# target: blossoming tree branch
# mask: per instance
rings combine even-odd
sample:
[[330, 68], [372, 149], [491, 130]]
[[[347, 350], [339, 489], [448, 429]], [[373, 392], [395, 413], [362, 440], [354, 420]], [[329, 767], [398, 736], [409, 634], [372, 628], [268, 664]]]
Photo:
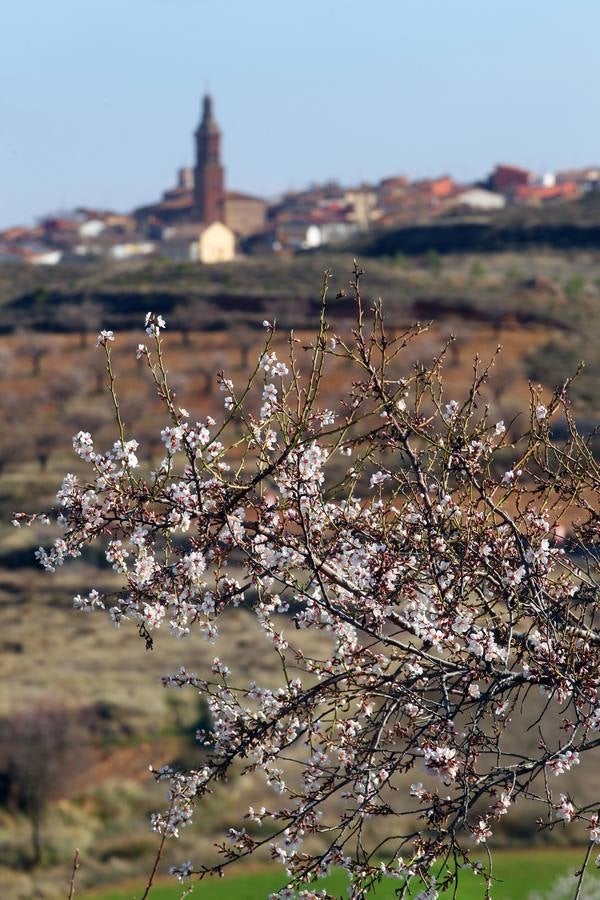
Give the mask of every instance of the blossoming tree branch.
[[[145, 896], [149, 891], [165, 843], [189, 823], [208, 793], [232, 772], [265, 780], [273, 800], [266, 807], [242, 809], [220, 846], [217, 866], [197, 858], [172, 868], [178, 878], [206, 878], [263, 849], [284, 866], [290, 883], [273, 898], [328, 897], [314, 882], [335, 866], [347, 870], [351, 898], [364, 898], [378, 881], [393, 877], [399, 897], [434, 898], [447, 887], [458, 897], [462, 879], [480, 872], [482, 897], [494, 895], [492, 857], [481, 856], [498, 822], [522, 802], [539, 805], [538, 828], [583, 828], [590, 846], [573, 886], [578, 893], [594, 843], [600, 843], [599, 798], [569, 796], [563, 776], [600, 745], [600, 632], [598, 628], [598, 468], [588, 441], [577, 432], [565, 384], [544, 402], [535, 387], [519, 441], [510, 442], [503, 421], [493, 421], [482, 397], [491, 366], [475, 362], [470, 390], [462, 400], [446, 396], [442, 376], [446, 349], [429, 365], [403, 366], [403, 353], [425, 328], [388, 334], [380, 303], [366, 305], [361, 295], [361, 270], [356, 266], [351, 281], [357, 313], [350, 339], [334, 333], [328, 318], [328, 277], [324, 282], [318, 331], [306, 347], [290, 334], [283, 360], [274, 351], [275, 323], [265, 322], [265, 346], [244, 385], [217, 374], [224, 397], [223, 418], [193, 421], [171, 391], [163, 351], [165, 321], [153, 313], [146, 317], [147, 342], [138, 345], [164, 406], [164, 457], [149, 474], [138, 465], [138, 444], [122, 419], [111, 353], [112, 331], [100, 333], [116, 420], [116, 442], [108, 453], [96, 447], [90, 433], [80, 432], [72, 439], [75, 452], [90, 465], [87, 484], [67, 474], [57, 496], [61, 537], [37, 555], [49, 573], [94, 542], [104, 542], [106, 558], [122, 577], [122, 590], [109, 597], [94, 591], [73, 601], [79, 611], [107, 611], [114, 625], [134, 624], [148, 649], [156, 639], [216, 640], [221, 618], [243, 602], [251, 608], [264, 638], [256, 654], [272, 654], [280, 674], [277, 688], [233, 679], [226, 659], [215, 658], [208, 671], [164, 674], [167, 688], [199, 691], [208, 703], [213, 726], [198, 737], [204, 747], [201, 767], [187, 772], [164, 767], [154, 777], [169, 784], [165, 811], [152, 817], [161, 844]], [[332, 357], [343, 358], [351, 375], [335, 409], [322, 407], [321, 390]], [[535, 729], [534, 752], [507, 744], [507, 724], [517, 717], [522, 733]], [[324, 658], [314, 658], [303, 651], [302, 630], [323, 632]], [[375, 842], [369, 824], [376, 819], [384, 825]], [[563, 422], [560, 441], [554, 437], [553, 422]], [[543, 724], [560, 723], [549, 739]], [[19, 514], [16, 525], [33, 521]]]

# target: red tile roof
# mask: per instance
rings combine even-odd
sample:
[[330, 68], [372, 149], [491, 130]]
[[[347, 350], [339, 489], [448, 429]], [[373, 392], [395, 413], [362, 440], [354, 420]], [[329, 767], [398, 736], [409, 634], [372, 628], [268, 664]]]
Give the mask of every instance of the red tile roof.
[[515, 198], [522, 201], [535, 200], [539, 200], [543, 201], [561, 198], [564, 199], [573, 199], [581, 195], [581, 191], [579, 187], [575, 182], [571, 181], [547, 187], [532, 185], [518, 185], [515, 190]]

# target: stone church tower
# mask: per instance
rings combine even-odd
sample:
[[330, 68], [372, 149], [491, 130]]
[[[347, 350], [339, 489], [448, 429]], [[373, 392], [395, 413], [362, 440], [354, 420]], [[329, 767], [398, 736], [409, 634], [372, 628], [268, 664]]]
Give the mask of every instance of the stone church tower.
[[202, 120], [195, 133], [196, 147], [196, 163], [194, 171], [194, 218], [207, 225], [224, 221], [224, 170], [220, 161], [220, 149], [221, 133], [213, 116], [211, 95], [204, 95]]

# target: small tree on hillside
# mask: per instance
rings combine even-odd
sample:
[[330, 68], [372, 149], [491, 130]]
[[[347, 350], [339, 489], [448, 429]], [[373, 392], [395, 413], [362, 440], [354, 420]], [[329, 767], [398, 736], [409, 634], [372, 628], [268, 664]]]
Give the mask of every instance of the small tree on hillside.
[[31, 866], [38, 866], [42, 860], [43, 850], [43, 825], [49, 803], [61, 797], [76, 773], [80, 771], [85, 764], [88, 748], [85, 743], [83, 730], [78, 726], [73, 712], [63, 708], [39, 705], [0, 722], [0, 770], [5, 786], [7, 803], [21, 810], [28, 818], [31, 824]]
[[[328, 324], [326, 277], [318, 331], [305, 349], [290, 335], [288, 357], [281, 361], [271, 349], [276, 326], [265, 321], [265, 346], [247, 382], [237, 385], [220, 373], [225, 412], [221, 420], [195, 418], [173, 401], [163, 354], [163, 317], [147, 314], [148, 347], [142, 351], [165, 409], [163, 460], [148, 473], [138, 466], [139, 443], [122, 427], [111, 355], [112, 332], [101, 332], [98, 343], [104, 348], [117, 425], [116, 441], [109, 452], [100, 451], [87, 431], [74, 435], [74, 450], [91, 465], [88, 485], [68, 474], [57, 495], [62, 536], [37, 556], [49, 572], [99, 538], [107, 541], [106, 558], [123, 577], [123, 589], [113, 596], [92, 592], [74, 599], [78, 610], [107, 610], [114, 624], [134, 623], [148, 648], [167, 628], [176, 638], [217, 637], [220, 619], [245, 599], [265, 639], [256, 654], [271, 654], [280, 674], [277, 687], [232, 675], [226, 658], [215, 658], [209, 671], [177, 671], [165, 677], [165, 685], [199, 691], [208, 705], [212, 723], [203, 764], [188, 772], [162, 768], [155, 777], [169, 785], [168, 809], [152, 818], [161, 840], [147, 895], [165, 843], [187, 825], [204, 799], [231, 771], [264, 779], [274, 798], [265, 808], [244, 809], [220, 846], [220, 865], [186, 861], [172, 871], [179, 877], [205, 877], [265, 848], [287, 869], [291, 883], [272, 897], [288, 898], [335, 866], [347, 870], [352, 898], [364, 898], [378, 881], [391, 877], [399, 897], [435, 898], [446, 886], [459, 891], [467, 869], [484, 875], [482, 894], [493, 890], [492, 869], [472, 854], [523, 801], [538, 806], [543, 828], [580, 827], [591, 847], [600, 842], [599, 797], [569, 795], [563, 776], [600, 745], [600, 631], [598, 627], [598, 465], [573, 422], [565, 385], [547, 399], [534, 390], [521, 438], [511, 447], [503, 423], [491, 420], [483, 396], [490, 369], [476, 360], [471, 388], [463, 399], [446, 395], [442, 376], [446, 352], [410, 368], [402, 360], [424, 329], [417, 326], [392, 338], [386, 333], [381, 304], [364, 304], [360, 269], [354, 269], [356, 319], [351, 340], [335, 335]], [[330, 357], [344, 357], [354, 368], [336, 408], [323, 408], [320, 399]], [[310, 655], [302, 644], [305, 630], [320, 634], [322, 652]], [[550, 423], [561, 417], [565, 439], [555, 441]], [[509, 722], [519, 717], [518, 742], [510, 741]]]
[[44, 357], [48, 355], [50, 349], [46, 341], [32, 333], [28, 334], [24, 334], [20, 346], [17, 350], [18, 354], [28, 359], [30, 363], [30, 374], [32, 378], [36, 378], [40, 376], [42, 369], [42, 362]]
[[15, 366], [15, 352], [9, 347], [3, 345], [0, 349], [0, 379], [14, 376]]
[[62, 323], [69, 331], [73, 331], [79, 333], [79, 345], [82, 350], [85, 346], [89, 335], [97, 333], [102, 321], [102, 306], [88, 297], [79, 302], [63, 304], [60, 311], [60, 315]]
[[12, 429], [7, 429], [0, 432], [0, 475], [2, 475], [8, 465], [18, 461], [22, 461], [23, 451], [23, 444], [24, 434], [20, 434]]
[[29, 450], [30, 455], [35, 459], [39, 466], [40, 472], [46, 472], [52, 454], [57, 450], [66, 445], [66, 441], [64, 433], [60, 426], [57, 412], [38, 415], [37, 419], [27, 435], [26, 446]]

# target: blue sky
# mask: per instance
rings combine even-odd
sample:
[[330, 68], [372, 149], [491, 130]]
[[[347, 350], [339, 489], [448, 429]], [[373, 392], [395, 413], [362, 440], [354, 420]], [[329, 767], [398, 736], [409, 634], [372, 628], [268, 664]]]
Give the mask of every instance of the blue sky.
[[83, 204], [126, 210], [154, 199], [172, 183], [177, 166], [192, 163], [192, 133], [198, 121], [201, 93], [210, 86], [224, 137], [223, 152], [229, 187], [267, 195], [333, 177], [348, 183], [402, 173], [415, 177], [450, 172], [463, 181], [484, 175], [497, 161], [511, 161], [541, 170], [600, 161], [600, 120], [598, 113], [600, 2], [594, 0], [322, 0], [35, 0], [3, 3], [0, 31], [0, 226], [29, 221], [49, 210]]

